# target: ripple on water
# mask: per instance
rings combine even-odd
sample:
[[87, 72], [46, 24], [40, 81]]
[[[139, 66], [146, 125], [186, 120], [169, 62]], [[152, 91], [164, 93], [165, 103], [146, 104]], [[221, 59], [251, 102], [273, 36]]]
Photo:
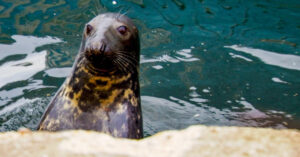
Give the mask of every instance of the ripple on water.
[[274, 78], [273, 76], [272, 81], [278, 83], [288, 84], [288, 82], [284, 81], [279, 78], [275, 77]]
[[9, 105], [4, 108], [0, 111], [0, 132], [4, 131], [15, 130], [16, 130], [21, 127], [24, 127], [32, 129], [36, 129], [36, 127], [39, 121], [39, 118], [32, 118], [35, 117], [40, 117], [42, 113], [43, 112], [40, 112], [45, 110], [46, 105], [42, 105], [48, 103], [50, 99], [48, 98], [35, 98], [31, 99], [27, 98], [20, 98], [12, 104]]
[[143, 112], [144, 124], [146, 134], [152, 134], [162, 130], [176, 129], [180, 129], [188, 127], [190, 125], [196, 124], [219, 125], [237, 125], [241, 123], [237, 120], [228, 120], [225, 116], [229, 114], [212, 106], [208, 106], [204, 104], [207, 100], [199, 98], [200, 102], [194, 98], [195, 102], [203, 105], [196, 105], [188, 101], [184, 100], [171, 96], [167, 99], [157, 97], [149, 96], [141, 96]]
[[199, 58], [195, 57], [194, 56], [192, 53], [192, 49], [194, 48], [193, 46], [189, 49], [182, 49], [175, 52], [177, 53], [173, 56], [169, 56], [171, 55], [164, 54], [161, 56], [151, 58], [147, 58], [143, 55], [141, 55], [141, 59], [140, 63], [142, 64], [147, 63], [152, 63], [157, 62], [155, 63], [162, 62], [176, 63], [183, 62], [191, 62], [200, 60]]
[[45, 51], [41, 51], [43, 52], [28, 54], [26, 58], [21, 60], [16, 61], [12, 61], [4, 64], [0, 67], [0, 72], [1, 74], [5, 74], [0, 77], [0, 88], [5, 85], [9, 83], [15, 82], [17, 81], [26, 80], [38, 72], [46, 68], [46, 58], [47, 52]]
[[[11, 44], [0, 44], [0, 59], [1, 63], [0, 69], [0, 73], [5, 75], [0, 75], [0, 131], [15, 130], [22, 126], [34, 128], [38, 120], [38, 119], [31, 117], [38, 117], [42, 114], [40, 113], [46, 105], [44, 105], [44, 100], [48, 100], [43, 89], [56, 89], [56, 86], [53, 86], [45, 84], [43, 78], [35, 77], [38, 73], [46, 69], [47, 59], [47, 50], [42, 50], [37, 53], [36, 49], [45, 45], [62, 42], [59, 38], [45, 37], [40, 37], [17, 35], [13, 35], [12, 38], [16, 41]], [[25, 55], [22, 57], [14, 57], [17, 55]]]
[[294, 70], [300, 70], [300, 56], [288, 54], [282, 54], [275, 52], [258, 49], [241, 46], [235, 45], [231, 45], [233, 46], [224, 46], [225, 48], [229, 48], [234, 50], [246, 53], [258, 58], [265, 63], [271, 65], [277, 66], [283, 68]]
[[[0, 73], [5, 75], [0, 75], [0, 88], [9, 83], [15, 82], [17, 81], [26, 80], [38, 72], [44, 70], [46, 67], [46, 61], [47, 51], [35, 52], [35, 48], [48, 44], [58, 43], [62, 41], [57, 38], [48, 37], [42, 38], [35, 37], [31, 36], [13, 35], [12, 38], [16, 41], [12, 44], [0, 44], [0, 59], [4, 62], [0, 68]], [[26, 57], [22, 59], [5, 61], [5, 58], [12, 55], [16, 55], [17, 54], [26, 54]]]
[[63, 78], [67, 77], [70, 73], [72, 69], [72, 67], [65, 67], [63, 68], [54, 68], [48, 69], [45, 71], [49, 76], [59, 78]]
[[32, 36], [16, 35], [12, 35], [12, 39], [16, 41], [15, 42], [11, 44], [0, 44], [0, 60], [4, 59], [6, 57], [11, 55], [22, 54], [29, 54], [34, 53], [34, 52], [36, 48], [44, 45], [57, 43], [62, 42], [60, 39], [47, 36], [48, 37], [36, 37]]

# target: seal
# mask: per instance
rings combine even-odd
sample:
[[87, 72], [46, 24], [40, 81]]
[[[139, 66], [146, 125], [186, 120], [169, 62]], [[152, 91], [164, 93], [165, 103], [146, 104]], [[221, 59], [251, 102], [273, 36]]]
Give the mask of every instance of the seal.
[[109, 134], [115, 137], [129, 138], [138, 139], [143, 137], [142, 115], [141, 113], [139, 79], [139, 66], [140, 46], [138, 32], [137, 28], [127, 16], [115, 13], [105, 13], [95, 17], [85, 25], [81, 45], [73, 66], [72, 71], [54, 97], [48, 106], [38, 126], [38, 130], [56, 131], [74, 129], [94, 130]]

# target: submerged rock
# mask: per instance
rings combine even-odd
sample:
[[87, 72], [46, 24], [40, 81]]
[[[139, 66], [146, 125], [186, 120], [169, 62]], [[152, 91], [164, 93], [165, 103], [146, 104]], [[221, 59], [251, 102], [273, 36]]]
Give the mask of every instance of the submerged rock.
[[92, 131], [84, 131], [80, 130], [76, 131], [50, 132], [36, 132], [24, 131], [0, 133], [0, 152], [1, 156], [10, 157], [20, 156], [25, 157], [56, 157], [75, 156], [86, 157], [90, 156], [101, 157], [183, 157], [206, 156], [235, 156], [239, 157], [246, 156], [299, 157], [300, 155], [300, 131], [296, 130], [280, 130], [257, 128], [229, 127], [209, 127], [200, 125], [190, 127], [184, 130], [176, 131], [165, 131], [144, 139], [140, 140], [119, 139], [100, 133]]

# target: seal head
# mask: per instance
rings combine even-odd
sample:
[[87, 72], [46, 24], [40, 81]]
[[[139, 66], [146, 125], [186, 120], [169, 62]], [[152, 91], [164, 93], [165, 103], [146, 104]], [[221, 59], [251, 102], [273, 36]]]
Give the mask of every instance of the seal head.
[[138, 65], [139, 59], [139, 53], [140, 49], [138, 33], [137, 29], [128, 17], [118, 14], [111, 14], [103, 14], [96, 17], [86, 24], [85, 30], [83, 34], [83, 41], [81, 47], [81, 52], [83, 52], [86, 58], [92, 65], [92, 67], [101, 71], [111, 71], [118, 70], [124, 72], [130, 71]]
[[38, 130], [58, 131], [59, 130], [78, 129], [93, 130], [100, 131], [117, 137], [136, 138], [143, 138], [142, 118], [140, 102], [140, 95], [139, 82], [138, 78], [140, 49], [138, 31], [132, 21], [124, 15], [112, 13], [105, 13], [97, 16], [85, 25], [80, 49], [71, 73], [53, 99], [50, 103], [39, 124]]

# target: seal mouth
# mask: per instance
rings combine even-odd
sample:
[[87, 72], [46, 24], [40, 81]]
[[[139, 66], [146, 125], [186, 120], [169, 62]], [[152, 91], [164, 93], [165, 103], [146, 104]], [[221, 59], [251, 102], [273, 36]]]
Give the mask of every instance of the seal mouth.
[[111, 51], [109, 51], [109, 49], [105, 43], [102, 43], [100, 47], [99, 48], [95, 48], [87, 49], [85, 52], [85, 57], [91, 64], [94, 68], [100, 71], [110, 71], [114, 69], [113, 62], [113, 56]]

